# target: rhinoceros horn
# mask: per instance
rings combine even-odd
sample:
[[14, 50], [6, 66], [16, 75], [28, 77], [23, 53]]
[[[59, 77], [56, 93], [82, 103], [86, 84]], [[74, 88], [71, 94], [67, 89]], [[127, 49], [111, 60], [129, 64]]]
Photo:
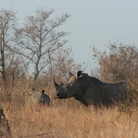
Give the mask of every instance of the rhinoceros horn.
[[53, 77], [53, 82], [55, 86], [55, 87], [59, 86], [59, 83], [58, 85]]

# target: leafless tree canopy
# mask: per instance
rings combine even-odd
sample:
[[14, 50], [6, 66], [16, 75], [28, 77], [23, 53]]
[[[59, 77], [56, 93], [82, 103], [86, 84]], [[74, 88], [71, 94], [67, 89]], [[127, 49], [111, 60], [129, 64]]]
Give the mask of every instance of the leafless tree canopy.
[[16, 44], [17, 45], [15, 49], [17, 54], [21, 55], [22, 56], [28, 60], [28, 62], [33, 64], [34, 70], [34, 80], [36, 80], [40, 72], [51, 63], [52, 60], [50, 60], [56, 50], [64, 45], [67, 41], [61, 39], [69, 33], [58, 31], [58, 28], [65, 23], [69, 16], [68, 14], [64, 14], [60, 17], [57, 17], [53, 18], [53, 16], [54, 10], [47, 11], [47, 10], [40, 8], [36, 10], [35, 15], [36, 16], [27, 16], [26, 19], [26, 23], [24, 27], [17, 29], [16, 30], [15, 36]]
[[6, 74], [11, 67], [11, 66], [13, 62], [14, 56], [13, 52], [10, 47], [10, 43], [12, 42], [13, 32], [14, 29], [13, 29], [15, 25], [15, 16], [14, 12], [13, 12], [9, 10], [0, 10], [0, 63], [1, 69], [0, 69], [3, 86], [6, 88], [7, 87]]

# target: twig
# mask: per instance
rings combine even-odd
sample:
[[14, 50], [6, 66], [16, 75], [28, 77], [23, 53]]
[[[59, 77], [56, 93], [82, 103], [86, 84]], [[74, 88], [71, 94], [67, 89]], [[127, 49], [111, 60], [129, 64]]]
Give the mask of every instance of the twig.
[[50, 131], [45, 133], [34, 135], [29, 135], [31, 136], [27, 135], [29, 136], [22, 136], [18, 138], [30, 137], [38, 137], [46, 135], [50, 134], [48, 133], [53, 133]]

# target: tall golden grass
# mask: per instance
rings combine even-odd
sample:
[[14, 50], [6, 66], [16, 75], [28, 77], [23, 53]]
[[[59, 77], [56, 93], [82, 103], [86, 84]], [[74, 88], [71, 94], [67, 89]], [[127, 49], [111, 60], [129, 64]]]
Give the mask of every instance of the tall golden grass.
[[53, 98], [50, 106], [39, 106], [35, 108], [30, 108], [27, 104], [27, 98], [24, 105], [19, 106], [18, 104], [6, 103], [2, 104], [3, 109], [6, 117], [9, 121], [9, 125], [10, 125], [13, 138], [22, 138], [29, 137], [36, 138], [34, 137], [51, 138], [138, 138], [138, 107], [132, 107], [131, 113], [127, 112], [120, 112], [118, 108], [119, 107], [109, 108], [94, 109], [93, 106], [87, 108], [78, 102], [74, 99], [59, 100]]

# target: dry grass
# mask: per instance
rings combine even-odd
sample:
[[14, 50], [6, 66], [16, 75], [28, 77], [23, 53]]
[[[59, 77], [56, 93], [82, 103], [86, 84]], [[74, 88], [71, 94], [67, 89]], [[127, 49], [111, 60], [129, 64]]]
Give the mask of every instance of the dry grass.
[[117, 107], [110, 109], [100, 109], [96, 110], [92, 107], [87, 108], [73, 100], [63, 100], [61, 103], [58, 99], [57, 101], [54, 100], [52, 105], [48, 107], [46, 106], [40, 107], [36, 107], [36, 108], [32, 110], [31, 108], [26, 105], [26, 106], [19, 107], [14, 105], [8, 104], [3, 105], [3, 108], [6, 116], [9, 120], [13, 137], [15, 138], [24, 137], [39, 137], [50, 138], [138, 138], [138, 111], [135, 107], [132, 112], [131, 115], [123, 112], [119, 112]]
[[[53, 88], [49, 93], [52, 100], [52, 105], [50, 106], [36, 107], [35, 109], [31, 109], [27, 104], [21, 104], [26, 100], [26, 103], [29, 96], [31, 92], [31, 88], [29, 91], [27, 87], [21, 87], [15, 89], [13, 94], [11, 103], [7, 103], [1, 104], [1, 108], [3, 108], [6, 117], [9, 121], [9, 125], [11, 126], [11, 131], [13, 138], [25, 138], [30, 137], [35, 138], [39, 137], [46, 138], [138, 138], [138, 108], [132, 105], [131, 112], [120, 112], [117, 107], [113, 108], [106, 109], [106, 108], [95, 110], [92, 106], [88, 108], [81, 104], [77, 101], [73, 99], [62, 100], [54, 99], [54, 95]], [[26, 94], [25, 98], [22, 96], [22, 92]]]

